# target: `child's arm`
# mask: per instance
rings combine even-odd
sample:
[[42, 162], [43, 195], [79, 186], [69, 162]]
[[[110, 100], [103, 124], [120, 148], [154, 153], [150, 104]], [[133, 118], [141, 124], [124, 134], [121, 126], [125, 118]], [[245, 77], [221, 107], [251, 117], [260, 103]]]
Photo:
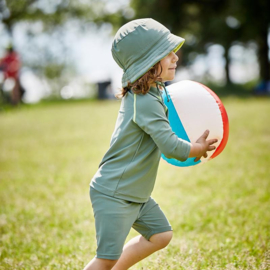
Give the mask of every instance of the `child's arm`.
[[185, 161], [189, 157], [195, 157], [197, 162], [202, 156], [207, 157], [207, 151], [211, 151], [216, 148], [212, 144], [216, 142], [216, 139], [206, 141], [210, 131], [206, 131], [195, 143], [191, 143], [187, 141], [180, 139], [176, 135], [172, 130], [168, 120], [165, 113], [163, 105], [156, 99], [154, 99], [150, 96], [145, 96], [137, 95], [136, 99], [134, 102], [134, 114], [133, 121], [142, 129], [151, 136], [153, 140], [162, 153], [168, 158], [174, 158], [181, 161]]
[[176, 135], [172, 130], [165, 112], [162, 102], [155, 98], [150, 95], [136, 95], [134, 101], [134, 114], [133, 119], [134, 123], [146, 133], [151, 136], [156, 145], [164, 155], [168, 158], [174, 158], [181, 161], [185, 161], [188, 157], [190, 151], [191, 143], [187, 141], [180, 139]]
[[206, 158], [208, 155], [207, 156], [207, 151], [213, 151], [216, 147], [211, 144], [213, 144], [217, 142], [217, 140], [216, 139], [206, 140], [209, 134], [209, 130], [206, 130], [203, 134], [196, 142], [191, 144], [190, 153], [189, 152], [189, 157], [196, 157], [195, 162], [199, 160], [202, 156]]

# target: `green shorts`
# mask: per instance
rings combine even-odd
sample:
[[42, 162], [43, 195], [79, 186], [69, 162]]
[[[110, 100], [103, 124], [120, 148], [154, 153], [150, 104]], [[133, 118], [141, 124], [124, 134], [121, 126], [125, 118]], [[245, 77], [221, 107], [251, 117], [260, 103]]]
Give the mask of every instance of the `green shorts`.
[[157, 203], [151, 198], [145, 203], [136, 203], [109, 196], [97, 191], [91, 187], [90, 190], [90, 196], [94, 213], [95, 221], [97, 245], [97, 250], [96, 257], [104, 259], [117, 260], [121, 255], [126, 238], [131, 228], [135, 229], [139, 233], [148, 240], [149, 240], [151, 236], [155, 234], [172, 230], [171, 226]]

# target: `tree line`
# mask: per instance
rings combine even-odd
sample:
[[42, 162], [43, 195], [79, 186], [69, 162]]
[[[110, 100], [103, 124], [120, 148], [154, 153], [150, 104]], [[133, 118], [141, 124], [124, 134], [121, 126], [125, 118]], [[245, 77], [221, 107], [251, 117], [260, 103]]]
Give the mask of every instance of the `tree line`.
[[[183, 49], [183, 65], [189, 65], [193, 61], [188, 57], [191, 52], [199, 54], [206, 53], [208, 47], [212, 44], [220, 44], [224, 49], [224, 56], [226, 61], [225, 70], [227, 83], [231, 82], [229, 69], [230, 63], [229, 51], [232, 45], [237, 42], [244, 45], [250, 42], [254, 42], [257, 46], [257, 54], [260, 70], [260, 79], [264, 81], [270, 81], [269, 45], [268, 41], [270, 22], [270, 0], [224, 0], [130, 0], [129, 5], [122, 8], [120, 6], [114, 13], [106, 8], [106, 0], [95, 0], [83, 1], [75, 0], [71, 1], [67, 0], [50, 1], [38, 0], [0, 0], [0, 19], [10, 36], [12, 41], [14, 27], [21, 22], [42, 22], [43, 26], [43, 31], [49, 33], [55, 29], [63, 26], [67, 21], [75, 20], [83, 26], [90, 24], [100, 25], [104, 23], [108, 23], [112, 24], [114, 31], [122, 25], [132, 19], [150, 17], [160, 22], [166, 26], [174, 33], [184, 37], [187, 36], [192, 36], [192, 42], [187, 42]], [[47, 65], [52, 64], [53, 70], [58, 76], [62, 74], [57, 69], [63, 69], [63, 65], [58, 65], [49, 61]], [[52, 76], [48, 71], [48, 76]], [[46, 66], [41, 67], [45, 70]]]

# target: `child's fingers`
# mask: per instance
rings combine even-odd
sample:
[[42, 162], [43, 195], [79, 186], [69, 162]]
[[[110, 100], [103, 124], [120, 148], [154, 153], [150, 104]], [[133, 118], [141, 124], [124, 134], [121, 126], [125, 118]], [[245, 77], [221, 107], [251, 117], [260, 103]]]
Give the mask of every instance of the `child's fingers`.
[[216, 147], [214, 146], [209, 146], [207, 151], [212, 151], [216, 149]]
[[203, 139], [207, 139], [207, 138], [209, 134], [209, 130], [208, 130], [204, 131], [204, 132], [201, 137], [205, 138]]
[[207, 141], [209, 145], [211, 145], [219, 141], [216, 139], [212, 139]]

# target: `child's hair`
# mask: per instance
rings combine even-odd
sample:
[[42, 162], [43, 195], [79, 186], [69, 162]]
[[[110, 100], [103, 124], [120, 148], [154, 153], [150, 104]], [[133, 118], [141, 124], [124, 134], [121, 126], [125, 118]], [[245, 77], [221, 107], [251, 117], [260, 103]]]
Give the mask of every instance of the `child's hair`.
[[160, 61], [156, 64], [147, 72], [133, 83], [129, 82], [127, 86], [122, 88], [120, 93], [116, 94], [116, 98], [120, 98], [124, 97], [129, 90], [130, 88], [136, 94], [141, 94], [145, 95], [149, 90], [151, 85], [155, 83], [157, 81], [162, 82], [162, 78], [160, 76], [162, 72], [162, 67]]

